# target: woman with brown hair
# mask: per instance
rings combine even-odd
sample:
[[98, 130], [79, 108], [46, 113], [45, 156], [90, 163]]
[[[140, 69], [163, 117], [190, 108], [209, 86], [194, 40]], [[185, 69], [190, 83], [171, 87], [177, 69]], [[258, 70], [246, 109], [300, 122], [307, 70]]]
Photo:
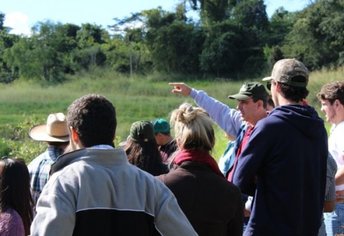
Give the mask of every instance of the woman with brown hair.
[[26, 164], [21, 160], [4, 157], [0, 162], [0, 231], [0, 235], [5, 236], [19, 236], [30, 235], [30, 227], [33, 217], [33, 213], [32, 209], [33, 205], [30, 189], [30, 177]]
[[152, 123], [148, 121], [138, 121], [133, 123], [130, 130], [130, 134], [126, 142], [124, 149], [128, 157], [129, 162], [134, 165], [147, 172], [155, 176], [169, 172], [167, 166], [162, 163], [162, 159], [155, 139], [153, 127]]
[[243, 220], [243, 207], [240, 190], [231, 183], [227, 181], [220, 171], [216, 162], [210, 154], [215, 144], [215, 138], [212, 120], [202, 108], [190, 106], [192, 105], [185, 103], [171, 113], [171, 123], [174, 128], [175, 138], [179, 149], [176, 153], [172, 162], [173, 165], [169, 173], [158, 177], [161, 180], [169, 187], [176, 197], [181, 208], [198, 234], [202, 236], [211, 236], [215, 235], [219, 236], [232, 235], [236, 236], [242, 235]]

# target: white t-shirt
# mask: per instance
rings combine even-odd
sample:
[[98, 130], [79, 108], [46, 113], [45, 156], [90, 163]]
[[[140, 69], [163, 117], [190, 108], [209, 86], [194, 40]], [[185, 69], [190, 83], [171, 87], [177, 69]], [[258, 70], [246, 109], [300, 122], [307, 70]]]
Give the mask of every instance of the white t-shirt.
[[[337, 165], [338, 169], [344, 167], [344, 121], [342, 121], [342, 122], [336, 125], [332, 126], [331, 131], [328, 142], [329, 151], [335, 160]], [[336, 186], [336, 191], [344, 190], [344, 184]]]

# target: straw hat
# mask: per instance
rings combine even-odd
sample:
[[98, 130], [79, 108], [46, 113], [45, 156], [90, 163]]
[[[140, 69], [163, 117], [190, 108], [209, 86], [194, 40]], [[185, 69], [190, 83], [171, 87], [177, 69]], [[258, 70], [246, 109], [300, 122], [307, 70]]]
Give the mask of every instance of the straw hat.
[[29, 132], [29, 136], [34, 140], [38, 141], [55, 142], [68, 142], [69, 140], [69, 134], [65, 115], [62, 113], [54, 113], [49, 115], [47, 119], [47, 123], [43, 125], [38, 125], [31, 128]]

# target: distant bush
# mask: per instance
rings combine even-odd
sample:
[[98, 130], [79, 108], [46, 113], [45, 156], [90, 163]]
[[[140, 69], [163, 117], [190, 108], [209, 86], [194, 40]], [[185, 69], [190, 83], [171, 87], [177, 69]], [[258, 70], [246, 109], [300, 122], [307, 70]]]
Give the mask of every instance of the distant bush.
[[1, 139], [3, 140], [0, 140], [0, 154], [1, 158], [3, 156], [7, 156], [9, 155], [11, 150], [9, 146], [6, 144], [5, 140]]

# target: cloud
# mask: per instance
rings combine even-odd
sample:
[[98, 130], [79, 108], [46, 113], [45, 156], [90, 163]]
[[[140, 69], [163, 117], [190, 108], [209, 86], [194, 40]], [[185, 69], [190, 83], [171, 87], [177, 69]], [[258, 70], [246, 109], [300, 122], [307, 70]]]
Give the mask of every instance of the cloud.
[[10, 31], [10, 33], [20, 35], [30, 35], [31, 33], [31, 28], [29, 24], [29, 17], [23, 13], [21, 12], [8, 12], [10, 13], [6, 13], [5, 17], [4, 26], [9, 27], [13, 30]]

